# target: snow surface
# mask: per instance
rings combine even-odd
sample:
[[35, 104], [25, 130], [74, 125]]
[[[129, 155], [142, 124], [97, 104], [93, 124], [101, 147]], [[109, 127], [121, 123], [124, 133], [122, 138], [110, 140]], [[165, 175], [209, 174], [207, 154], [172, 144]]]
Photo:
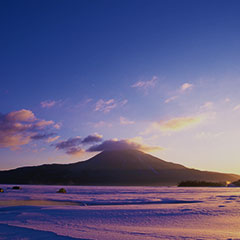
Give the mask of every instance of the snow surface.
[[[78, 186], [40, 186], [22, 185], [22, 190], [13, 190], [11, 185], [1, 185], [5, 192], [0, 194], [0, 240], [7, 240], [49, 239], [70, 240], [76, 239], [109, 240], [129, 239], [138, 240], [146, 240], [167, 239], [174, 240], [205, 239], [209, 240], [214, 239], [240, 239], [240, 188], [192, 188], [160, 187], [100, 187]], [[62, 187], [67, 190], [67, 194], [60, 194], [55, 192]]]

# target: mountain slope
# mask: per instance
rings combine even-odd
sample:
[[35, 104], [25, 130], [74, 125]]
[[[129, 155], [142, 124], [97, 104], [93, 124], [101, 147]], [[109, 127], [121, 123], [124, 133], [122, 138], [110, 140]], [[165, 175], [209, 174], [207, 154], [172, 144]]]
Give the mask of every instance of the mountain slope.
[[105, 151], [86, 161], [69, 164], [55, 164], [32, 167], [24, 167], [12, 170], [4, 171], [0, 171], [0, 183], [43, 184], [67, 184], [90, 185], [175, 185], [182, 181], [190, 180], [207, 181], [235, 181], [240, 179], [240, 176], [231, 174], [227, 174], [190, 169], [178, 164], [167, 162], [139, 151], [133, 150], [123, 150], [119, 151]]

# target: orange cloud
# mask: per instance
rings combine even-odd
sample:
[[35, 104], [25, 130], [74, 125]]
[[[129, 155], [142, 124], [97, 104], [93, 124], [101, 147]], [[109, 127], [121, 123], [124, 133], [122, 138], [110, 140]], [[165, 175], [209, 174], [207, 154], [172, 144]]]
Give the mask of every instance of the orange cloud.
[[49, 143], [53, 142], [60, 138], [60, 136], [57, 136], [53, 137], [49, 137], [47, 140], [48, 144]]
[[38, 121], [36, 124], [35, 122], [35, 126], [39, 128], [43, 128], [50, 125], [54, 124], [55, 123], [51, 120], [49, 121], [43, 120]]
[[191, 127], [198, 124], [202, 122], [203, 118], [201, 116], [198, 116], [194, 117], [181, 117], [175, 118], [165, 121], [161, 121], [157, 123], [154, 123], [156, 127], [163, 131], [180, 131], [187, 128]]
[[36, 118], [34, 114], [30, 110], [22, 109], [23, 110], [15, 111], [11, 112], [6, 115], [6, 119], [9, 121], [20, 122], [31, 122], [35, 120], [36, 120]]
[[175, 132], [184, 130], [195, 126], [201, 123], [205, 120], [205, 116], [203, 115], [197, 115], [199, 116], [181, 117], [174, 118], [164, 121], [152, 122], [148, 128], [143, 132], [140, 134], [146, 135], [144, 134], [149, 134], [149, 133], [158, 131], [167, 132], [165, 131], [171, 132]]
[[19, 146], [24, 145], [29, 143], [31, 139], [30, 136], [25, 136], [20, 134], [20, 133], [14, 135], [8, 134], [10, 135], [5, 135], [0, 133], [0, 148], [10, 148], [11, 150], [15, 150], [19, 149]]

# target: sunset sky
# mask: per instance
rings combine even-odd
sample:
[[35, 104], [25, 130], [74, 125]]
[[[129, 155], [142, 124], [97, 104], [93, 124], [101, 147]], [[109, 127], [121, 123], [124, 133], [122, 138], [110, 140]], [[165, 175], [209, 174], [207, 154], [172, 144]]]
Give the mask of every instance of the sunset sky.
[[0, 1], [0, 169], [9, 169], [22, 166], [55, 163], [69, 163], [87, 159], [102, 150], [131, 148], [147, 152], [167, 161], [176, 162], [192, 168], [240, 174], [240, 19], [240, 1], [228, 0], [170, 0], [166, 1], [156, 0], [92, 0], [28, 1]]

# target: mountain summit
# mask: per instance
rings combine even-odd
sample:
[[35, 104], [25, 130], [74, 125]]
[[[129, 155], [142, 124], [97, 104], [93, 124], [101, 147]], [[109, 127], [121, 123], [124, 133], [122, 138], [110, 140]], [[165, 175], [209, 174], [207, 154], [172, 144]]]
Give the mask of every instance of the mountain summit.
[[69, 164], [58, 164], [44, 165], [32, 167], [24, 167], [6, 171], [0, 171], [0, 183], [27, 184], [65, 184], [88, 185], [175, 185], [182, 181], [190, 180], [205, 181], [234, 181], [239, 180], [240, 176], [232, 174], [228, 174], [195, 170], [187, 168], [179, 164], [164, 161], [151, 155], [135, 150], [119, 150], [117, 151], [104, 151], [86, 161]]

